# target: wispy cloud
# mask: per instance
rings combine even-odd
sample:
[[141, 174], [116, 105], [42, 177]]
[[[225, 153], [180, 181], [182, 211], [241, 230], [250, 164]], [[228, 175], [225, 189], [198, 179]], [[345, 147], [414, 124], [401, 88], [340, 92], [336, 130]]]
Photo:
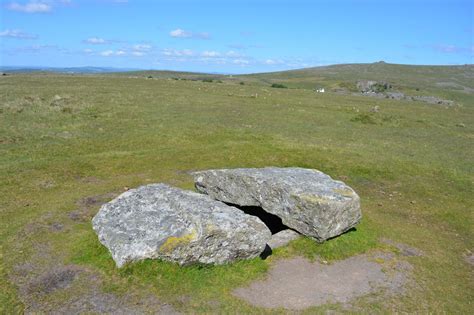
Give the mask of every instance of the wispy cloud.
[[267, 59], [262, 62], [266, 65], [279, 65], [284, 64], [284, 61], [279, 59]]
[[148, 44], [135, 44], [137, 45], [133, 45], [133, 47], [132, 47], [134, 51], [145, 52], [149, 52], [152, 48], [152, 46]]
[[201, 54], [201, 56], [206, 57], [210, 57], [210, 58], [214, 57], [218, 57], [222, 55], [219, 52], [215, 51], [203, 51]]
[[170, 31], [169, 35], [172, 37], [177, 38], [186, 38], [191, 39], [189, 38], [198, 39], [210, 39], [210, 34], [206, 32], [195, 32], [187, 31], [179, 28], [171, 31]]
[[28, 46], [17, 47], [8, 50], [5, 52], [11, 55], [16, 55], [22, 53], [30, 54], [34, 54], [41, 53], [47, 51], [58, 51], [62, 52], [66, 50], [64, 50], [55, 45], [32, 45]]
[[233, 62], [231, 63], [243, 66], [249, 65], [250, 63], [250, 61], [246, 59], [236, 59], [231, 61]]
[[211, 50], [198, 51], [194, 51], [189, 49], [181, 49], [183, 50], [167, 48], [162, 50], [161, 53], [163, 60], [168, 61], [178, 62], [195, 63], [221, 65], [227, 64], [232, 65], [246, 66], [256, 62], [253, 59], [242, 54], [231, 50], [226, 52]]
[[103, 51], [99, 53], [102, 56], [107, 57], [116, 55], [116, 52], [113, 50], [105, 50], [107, 51]]
[[[112, 49], [99, 52], [98, 54], [103, 57], [126, 56], [142, 57], [147, 55], [151, 52], [153, 48], [151, 45], [145, 44], [138, 44], [130, 47], [127, 47], [116, 50], [112, 50]], [[90, 54], [94, 52], [92, 52], [87, 53]]]
[[185, 57], [194, 56], [194, 52], [193, 51], [189, 49], [185, 49], [179, 50], [166, 48], [162, 50], [162, 54], [165, 56], [170, 57]]
[[89, 44], [96, 45], [107, 44], [111, 42], [111, 41], [98, 37], [91, 37], [84, 40], [83, 41], [84, 43]]
[[436, 45], [433, 45], [433, 49], [439, 52], [446, 53], [458, 53], [463, 51], [464, 49], [461, 47], [460, 47], [453, 45], [449, 45], [440, 44]]
[[39, 1], [32, 0], [28, 2], [23, 4], [15, 2], [13, 2], [7, 5], [6, 8], [10, 10], [15, 11], [27, 13], [46, 13], [51, 11], [53, 6], [49, 3], [51, 2]]
[[20, 30], [16, 29], [7, 29], [5, 30], [0, 32], [0, 37], [8, 38], [23, 39], [37, 39], [38, 37], [37, 35], [24, 32]]
[[228, 47], [233, 49], [242, 50], [248, 49], [251, 48], [262, 48], [265, 46], [256, 44], [247, 45], [238, 43], [233, 43], [235, 44], [229, 44]]
[[474, 53], [474, 46], [468, 47], [459, 46], [455, 45], [438, 44], [436, 45], [432, 45], [431, 48], [437, 52], [447, 54], [456, 54], [473, 55]]

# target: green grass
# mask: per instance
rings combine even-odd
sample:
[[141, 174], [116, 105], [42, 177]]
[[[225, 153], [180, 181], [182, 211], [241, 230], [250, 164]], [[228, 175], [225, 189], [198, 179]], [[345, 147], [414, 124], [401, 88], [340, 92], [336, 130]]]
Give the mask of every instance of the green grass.
[[[240, 76], [233, 79], [212, 76], [208, 78], [223, 83], [161, 78], [152, 73], [153, 78], [130, 78], [125, 75], [78, 76], [41, 74], [15, 75], [0, 78], [0, 304], [5, 314], [22, 310], [25, 302], [13, 276], [17, 266], [28, 262], [47, 267], [52, 261], [82, 266], [101, 279], [100, 290], [120, 296], [132, 291], [141, 297], [151, 293], [181, 311], [228, 313], [237, 310], [246, 313], [274, 312], [254, 308], [231, 296], [232, 289], [264, 275], [273, 261], [295, 255], [332, 261], [372, 250], [391, 250], [378, 240], [386, 238], [422, 249], [426, 256], [407, 258], [414, 268], [413, 277], [417, 284], [407, 295], [375, 300], [359, 299], [353, 305], [367, 311], [473, 313], [472, 268], [463, 257], [474, 249], [473, 220], [473, 200], [474, 104], [470, 93], [448, 89], [436, 92], [458, 100], [460, 105], [448, 108], [420, 103], [314, 92], [304, 89], [269, 89], [270, 84]], [[71, 221], [70, 212], [81, 208], [81, 200], [152, 182], [162, 182], [192, 190], [193, 182], [187, 171], [196, 169], [264, 166], [298, 166], [318, 169], [351, 185], [360, 194], [364, 218], [356, 230], [321, 244], [302, 238], [277, 251], [266, 260], [255, 259], [224, 266], [197, 266], [180, 268], [173, 264], [157, 261], [145, 261], [117, 270], [108, 252], [98, 241], [88, 220], [81, 222]], [[81, 278], [73, 283], [73, 292], [88, 291], [89, 282]], [[54, 306], [69, 297], [66, 293], [48, 296], [48, 303]], [[339, 306], [327, 305], [315, 311], [340, 310]], [[417, 79], [419, 87], [435, 90], [425, 81]], [[89, 207], [89, 216], [98, 210], [99, 203]], [[51, 227], [58, 222], [64, 229], [56, 232]], [[281, 82], [291, 87], [291, 76]], [[49, 256], [37, 251], [46, 246]], [[379, 106], [379, 112], [371, 113], [373, 106]]]

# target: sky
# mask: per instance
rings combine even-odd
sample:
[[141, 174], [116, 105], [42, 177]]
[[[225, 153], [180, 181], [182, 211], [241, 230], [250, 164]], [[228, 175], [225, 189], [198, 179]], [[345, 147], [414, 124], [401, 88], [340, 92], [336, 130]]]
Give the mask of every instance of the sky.
[[274, 71], [343, 63], [367, 63], [381, 61], [405, 64], [429, 64], [433, 65], [472, 64], [474, 55], [474, 1], [448, 0], [410, 0], [388, 1], [362, 0], [304, 1], [292, 0], [217, 1], [167, 0], [0, 0], [0, 66], [80, 67], [85, 66], [190, 71], [224, 73], [245, 73]]

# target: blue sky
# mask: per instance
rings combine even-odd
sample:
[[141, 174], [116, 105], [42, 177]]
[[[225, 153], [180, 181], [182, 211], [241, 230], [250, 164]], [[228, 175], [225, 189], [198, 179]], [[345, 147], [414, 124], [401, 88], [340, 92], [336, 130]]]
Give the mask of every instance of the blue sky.
[[53, 67], [92, 66], [182, 70], [208, 72], [241, 73], [272, 71], [340, 63], [357, 63], [381, 61], [408, 64], [460, 64], [473, 63], [474, 51], [474, 2], [454, 0], [370, 1], [300, 1], [296, 0], [250, 1], [195, 1], [95, 0], [1, 0], [0, 31], [0, 64], [4, 66], [49, 66]]

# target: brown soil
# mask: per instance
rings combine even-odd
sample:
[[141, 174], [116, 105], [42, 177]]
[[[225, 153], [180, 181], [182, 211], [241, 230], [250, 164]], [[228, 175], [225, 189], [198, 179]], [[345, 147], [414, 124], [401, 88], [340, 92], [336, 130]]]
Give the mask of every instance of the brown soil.
[[306, 258], [298, 257], [276, 261], [272, 267], [266, 279], [254, 282], [248, 287], [235, 289], [233, 294], [255, 306], [267, 308], [284, 308], [294, 310], [299, 310], [328, 303], [348, 303], [356, 298], [376, 292], [383, 292], [387, 294], [399, 294], [403, 292], [403, 288], [407, 278], [407, 273], [411, 270], [411, 266], [405, 262], [397, 261], [395, 255], [384, 253], [378, 253], [371, 255], [359, 255], [327, 265], [316, 262], [309, 262]]

